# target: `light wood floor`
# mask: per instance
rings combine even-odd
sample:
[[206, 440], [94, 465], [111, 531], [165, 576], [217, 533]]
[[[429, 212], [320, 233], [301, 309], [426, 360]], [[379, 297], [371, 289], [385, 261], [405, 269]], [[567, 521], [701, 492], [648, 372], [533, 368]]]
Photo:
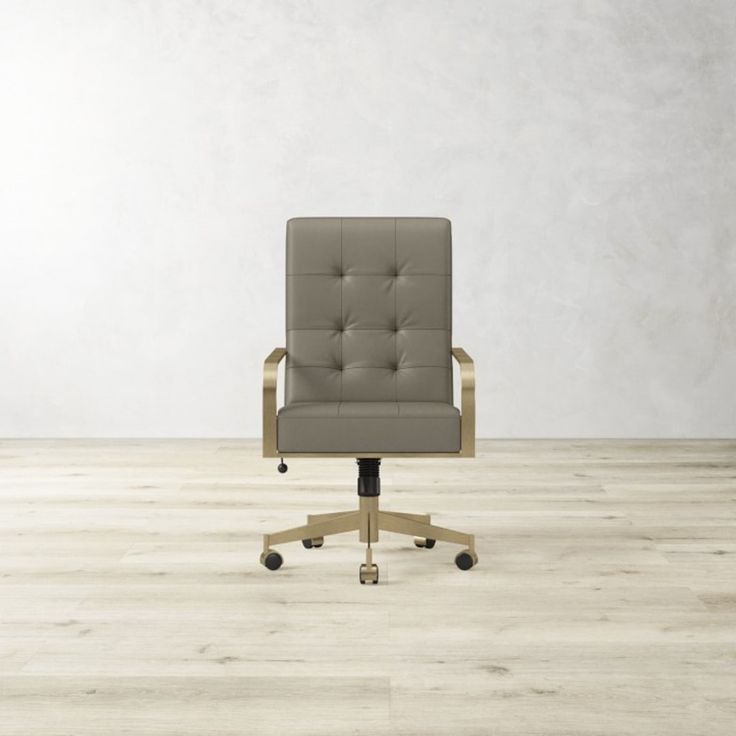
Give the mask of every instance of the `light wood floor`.
[[356, 579], [364, 548], [352, 534], [329, 538], [321, 550], [282, 545], [285, 567], [273, 573], [258, 565], [262, 533], [302, 523], [305, 513], [355, 508], [355, 465], [349, 461], [291, 460], [287, 476], [276, 473], [276, 461], [258, 458], [258, 443], [231, 441], [5, 441], [0, 444], [0, 727], [1, 736], [147, 734], [195, 735], [385, 735], [733, 736], [736, 722], [736, 441], [485, 441], [476, 460], [384, 460], [382, 506], [387, 509], [432, 513], [436, 523], [476, 533], [481, 564], [467, 573], [455, 568], [453, 544], [420, 551], [407, 538], [384, 534], [375, 549], [382, 581], [378, 586], [360, 586]]

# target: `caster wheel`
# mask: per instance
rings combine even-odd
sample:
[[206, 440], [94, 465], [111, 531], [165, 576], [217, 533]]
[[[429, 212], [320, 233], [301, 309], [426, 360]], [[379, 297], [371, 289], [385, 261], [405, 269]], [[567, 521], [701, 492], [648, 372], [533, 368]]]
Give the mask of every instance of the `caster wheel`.
[[288, 469], [288, 467], [285, 463], [281, 462], [277, 467], [278, 472], [282, 474], [286, 473]]
[[359, 578], [361, 585], [369, 582], [377, 585], [379, 577], [378, 566], [374, 564], [371, 565], [361, 564], [359, 572]]
[[322, 547], [324, 543], [324, 538], [320, 536], [319, 538], [307, 539], [303, 539], [302, 542], [304, 548], [309, 549], [314, 548], [318, 548]]
[[260, 562], [268, 569], [273, 571], [279, 569], [283, 563], [283, 559], [280, 553], [273, 550], [269, 550], [262, 553], [260, 557]]
[[433, 549], [436, 543], [436, 540], [429, 538], [418, 538], [418, 537], [414, 539], [414, 543], [416, 547], [422, 548]]
[[469, 550], [464, 550], [457, 554], [455, 558], [455, 563], [460, 570], [468, 570], [478, 563], [478, 557], [476, 553]]

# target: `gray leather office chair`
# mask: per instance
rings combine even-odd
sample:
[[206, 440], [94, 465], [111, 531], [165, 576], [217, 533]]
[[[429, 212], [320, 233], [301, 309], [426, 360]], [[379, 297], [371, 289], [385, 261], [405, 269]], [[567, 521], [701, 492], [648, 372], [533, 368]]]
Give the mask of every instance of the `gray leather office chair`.
[[[433, 525], [429, 514], [410, 514], [378, 510], [380, 457], [473, 457], [475, 448], [474, 370], [472, 361], [462, 348], [451, 348], [451, 225], [443, 218], [294, 218], [287, 223], [286, 284], [286, 348], [276, 348], [265, 361], [263, 392], [263, 457], [282, 457], [279, 472], [287, 472], [283, 457], [348, 457], [357, 458], [359, 510], [307, 516], [307, 524], [265, 536], [261, 563], [271, 570], [280, 569], [284, 558], [271, 546], [301, 540], [306, 548], [320, 548], [328, 535], [357, 530], [366, 547], [366, 562], [360, 566], [359, 581], [378, 583], [378, 566], [373, 563], [371, 544], [378, 541], [380, 530], [414, 536], [417, 547], [432, 548], [438, 540], [466, 546], [454, 559], [463, 571], [478, 563], [472, 535]], [[286, 356], [285, 405], [277, 411], [276, 384], [278, 363]], [[461, 412], [454, 406], [451, 355], [459, 362], [461, 373]]]

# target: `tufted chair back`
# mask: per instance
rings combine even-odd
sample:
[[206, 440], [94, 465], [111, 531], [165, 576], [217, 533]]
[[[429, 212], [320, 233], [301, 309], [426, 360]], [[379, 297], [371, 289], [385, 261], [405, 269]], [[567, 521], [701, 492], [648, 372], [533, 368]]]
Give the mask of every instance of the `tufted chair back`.
[[286, 314], [287, 356], [285, 386], [287, 405], [300, 402], [452, 402], [451, 347], [451, 225], [445, 218], [295, 218], [287, 223]]

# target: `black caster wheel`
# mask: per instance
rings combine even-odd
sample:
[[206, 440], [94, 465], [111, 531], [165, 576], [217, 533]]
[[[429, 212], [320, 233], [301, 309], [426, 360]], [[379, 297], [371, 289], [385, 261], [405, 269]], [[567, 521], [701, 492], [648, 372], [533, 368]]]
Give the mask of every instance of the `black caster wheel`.
[[286, 473], [288, 469], [288, 466], [282, 461], [277, 467], [278, 472], [282, 474]]
[[369, 582], [377, 585], [379, 577], [378, 566], [374, 564], [369, 565], [361, 564], [359, 572], [359, 579], [361, 584], [365, 584]]
[[267, 550], [261, 554], [260, 561], [266, 568], [273, 571], [279, 569], [283, 563], [283, 559], [279, 552], [272, 550]]
[[478, 563], [478, 557], [476, 553], [469, 550], [464, 550], [457, 554], [455, 558], [455, 563], [460, 570], [468, 570]]
[[318, 537], [320, 538], [304, 539], [302, 541], [303, 546], [307, 549], [318, 548], [322, 547], [324, 543], [324, 537]]
[[436, 541], [435, 539], [427, 538], [418, 538], [418, 537], [414, 539], [414, 543], [416, 547], [431, 549], [435, 547]]

